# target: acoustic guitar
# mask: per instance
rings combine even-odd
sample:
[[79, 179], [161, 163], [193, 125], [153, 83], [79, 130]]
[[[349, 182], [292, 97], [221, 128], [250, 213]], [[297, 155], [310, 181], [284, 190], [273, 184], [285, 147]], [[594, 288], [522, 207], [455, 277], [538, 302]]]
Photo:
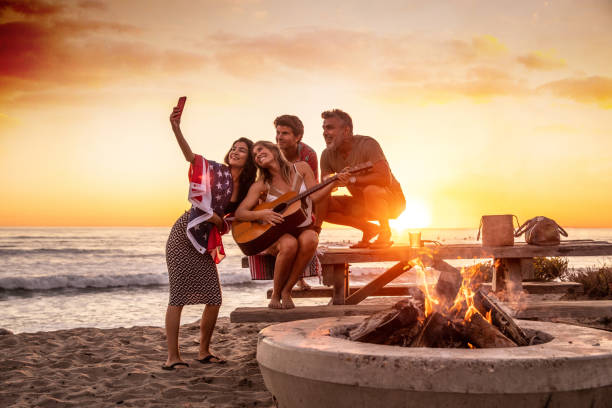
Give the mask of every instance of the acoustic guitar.
[[[283, 215], [284, 219], [281, 223], [274, 225], [257, 221], [234, 222], [232, 226], [232, 234], [235, 241], [244, 254], [248, 256], [257, 254], [267, 248], [275, 242], [284, 234], [295, 230], [295, 228], [306, 220], [306, 204], [303, 199], [309, 195], [323, 188], [338, 179], [337, 174], [301, 193], [290, 191], [282, 195], [272, 202], [265, 202], [256, 206], [252, 211], [271, 209], [276, 212]], [[369, 169], [373, 166], [371, 162], [367, 162], [347, 170], [351, 174], [361, 172]]]

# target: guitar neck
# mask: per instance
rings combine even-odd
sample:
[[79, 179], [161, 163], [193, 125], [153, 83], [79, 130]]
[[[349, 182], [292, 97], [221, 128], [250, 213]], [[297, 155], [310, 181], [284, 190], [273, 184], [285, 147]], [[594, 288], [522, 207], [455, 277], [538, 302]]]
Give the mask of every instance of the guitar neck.
[[[305, 197], [323, 188], [329, 184], [337, 180], [338, 176], [334, 175], [317, 185], [310, 188], [291, 199], [287, 201], [287, 205], [289, 205], [304, 198]], [[368, 162], [362, 164], [354, 167], [347, 171], [351, 174], [356, 173], [372, 168], [372, 163], [368, 161]]]
[[305, 197], [323, 188], [329, 184], [335, 181], [338, 177], [337, 175], [334, 176], [327, 179], [323, 182], [317, 185], [310, 188], [287, 201], [287, 205], [289, 205], [297, 201], [299, 201]]

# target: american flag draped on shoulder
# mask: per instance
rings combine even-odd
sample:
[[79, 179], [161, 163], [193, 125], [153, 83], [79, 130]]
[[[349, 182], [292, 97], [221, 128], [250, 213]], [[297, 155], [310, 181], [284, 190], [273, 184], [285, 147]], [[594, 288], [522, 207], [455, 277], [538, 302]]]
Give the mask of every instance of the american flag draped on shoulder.
[[226, 165], [204, 159], [201, 155], [197, 155], [189, 169], [189, 178], [190, 184], [188, 200], [192, 205], [189, 215], [186, 233], [194, 248], [201, 253], [209, 252], [217, 265], [225, 256], [221, 235], [229, 231], [229, 226], [225, 221], [223, 231], [219, 231], [213, 223], [207, 221], [212, 217], [213, 212], [223, 218], [224, 210], [231, 198], [233, 187], [233, 183], [230, 170]]

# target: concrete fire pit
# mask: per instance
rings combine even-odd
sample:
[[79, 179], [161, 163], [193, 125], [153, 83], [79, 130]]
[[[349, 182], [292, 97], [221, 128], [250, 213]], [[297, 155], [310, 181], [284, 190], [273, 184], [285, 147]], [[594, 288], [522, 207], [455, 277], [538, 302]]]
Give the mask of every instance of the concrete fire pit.
[[274, 325], [262, 330], [259, 336], [257, 358], [266, 385], [278, 401], [280, 407], [351, 407], [471, 407], [612, 407], [612, 332], [560, 324], [525, 321], [517, 321], [521, 327], [546, 333], [554, 337], [550, 342], [526, 347], [487, 349], [475, 349], [407, 348], [355, 342], [329, 336], [329, 328], [360, 322], [363, 316], [304, 320]]

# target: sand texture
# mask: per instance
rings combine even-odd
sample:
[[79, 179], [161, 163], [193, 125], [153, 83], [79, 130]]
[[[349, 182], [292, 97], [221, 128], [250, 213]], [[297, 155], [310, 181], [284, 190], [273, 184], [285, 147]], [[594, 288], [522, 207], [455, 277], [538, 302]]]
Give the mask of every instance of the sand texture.
[[180, 336], [182, 357], [192, 365], [169, 371], [160, 370], [166, 358], [165, 332], [160, 327], [142, 327], [107, 329], [83, 328], [50, 332], [11, 334], [0, 334], [0, 407], [56, 407], [63, 406], [96, 407], [124, 406], [131, 407], [274, 407], [271, 394], [266, 389], [256, 361], [257, 333], [267, 324], [230, 324], [228, 318], [220, 318], [213, 339], [212, 348], [216, 354], [228, 360], [228, 364], [202, 364], [193, 360], [197, 356], [199, 327], [196, 322], [182, 326]]

